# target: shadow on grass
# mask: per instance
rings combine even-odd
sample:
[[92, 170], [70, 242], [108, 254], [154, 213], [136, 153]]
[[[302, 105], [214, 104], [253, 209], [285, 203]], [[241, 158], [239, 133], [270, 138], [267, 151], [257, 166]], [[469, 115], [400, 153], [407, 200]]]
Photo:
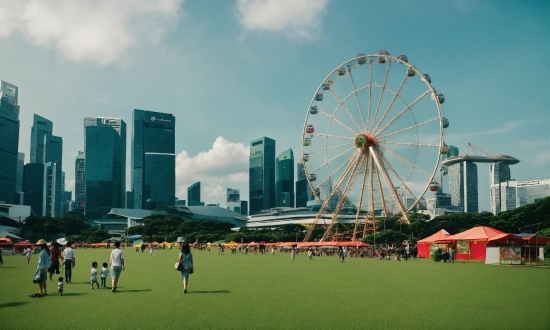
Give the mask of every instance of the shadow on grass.
[[199, 294], [203, 294], [220, 293], [230, 293], [230, 291], [228, 290], [201, 290], [199, 291], [190, 291], [187, 293], [191, 294], [195, 293]]
[[30, 303], [28, 302], [8, 302], [10, 303], [0, 304], [0, 308], [11, 307], [17, 307], [26, 304]]
[[130, 292], [130, 293], [137, 292], [142, 292], [151, 291], [151, 289], [134, 289], [128, 290], [118, 291], [119, 289], [117, 288], [117, 293], [121, 293]]
[[76, 296], [87, 295], [90, 293], [63, 293], [63, 296]]

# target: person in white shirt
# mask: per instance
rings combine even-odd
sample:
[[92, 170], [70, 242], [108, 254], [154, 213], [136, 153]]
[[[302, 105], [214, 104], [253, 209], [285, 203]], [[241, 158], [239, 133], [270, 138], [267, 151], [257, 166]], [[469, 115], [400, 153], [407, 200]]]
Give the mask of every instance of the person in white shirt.
[[65, 276], [66, 283], [71, 283], [72, 277], [72, 269], [75, 265], [75, 258], [74, 251], [71, 247], [72, 242], [66, 242], [66, 247], [62, 254], [62, 259], [64, 260]]
[[124, 259], [123, 252], [119, 249], [120, 245], [120, 241], [115, 241], [115, 249], [112, 250], [109, 263], [111, 267], [112, 288], [111, 290], [113, 293], [116, 292], [118, 281], [121, 271], [125, 271]]

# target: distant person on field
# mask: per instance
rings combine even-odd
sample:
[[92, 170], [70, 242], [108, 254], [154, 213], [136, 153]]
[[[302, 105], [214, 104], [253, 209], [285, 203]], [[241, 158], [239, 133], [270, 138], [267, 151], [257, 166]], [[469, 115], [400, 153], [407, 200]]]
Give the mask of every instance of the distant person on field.
[[2, 254], [2, 250], [0, 247], [0, 267], [3, 267], [3, 259]]
[[50, 250], [50, 262], [51, 262], [49, 270], [49, 276], [50, 280], [52, 280], [53, 274], [58, 274], [60, 273], [59, 269], [60, 263], [59, 265], [59, 261], [61, 258], [61, 252], [59, 246], [57, 242], [53, 242], [51, 245]]
[[39, 277], [39, 292], [34, 294], [29, 295], [32, 297], [42, 297], [47, 295], [47, 271], [50, 265], [50, 252], [47, 246], [47, 242], [43, 239], [41, 239], [36, 243], [40, 250], [37, 269], [34, 275]]
[[101, 270], [101, 285], [104, 287], [106, 287], [106, 280], [109, 270], [108, 272], [108, 268], [107, 270], [108, 265], [105, 261], [102, 265], [104, 267]]
[[74, 251], [71, 247], [72, 243], [67, 241], [66, 246], [66, 247], [62, 254], [62, 257], [64, 261], [65, 274], [65, 278], [66, 282], [70, 284], [72, 280], [72, 268], [75, 267], [75, 256]]
[[149, 247], [150, 256], [154, 255], [153, 254], [153, 244], [151, 243]]
[[58, 280], [57, 288], [58, 292], [58, 293], [61, 297], [63, 294], [64, 288], [63, 277], [59, 277]]
[[124, 259], [123, 252], [119, 249], [120, 245], [120, 241], [115, 241], [115, 249], [112, 250], [109, 263], [111, 266], [112, 290], [111, 288], [112, 293], [116, 292], [118, 281], [121, 271], [125, 271]]
[[99, 288], [99, 284], [97, 280], [98, 271], [97, 269], [98, 263], [94, 261], [93, 263], [92, 261], [91, 275], [90, 279], [91, 285], [91, 289], [94, 289], [94, 284], [98, 285], [97, 286], [97, 288]]
[[452, 246], [449, 249], [449, 260], [452, 264], [454, 262], [455, 252]]
[[181, 272], [183, 284], [183, 293], [186, 294], [187, 292], [187, 288], [188, 284], [189, 276], [194, 271], [193, 258], [190, 248], [189, 243], [183, 242], [180, 246], [181, 253], [180, 253], [178, 262], [182, 263], [183, 268], [182, 268]]
[[28, 264], [30, 264], [31, 254], [31, 250], [30, 248], [26, 248], [25, 250], [25, 254], [27, 261]]

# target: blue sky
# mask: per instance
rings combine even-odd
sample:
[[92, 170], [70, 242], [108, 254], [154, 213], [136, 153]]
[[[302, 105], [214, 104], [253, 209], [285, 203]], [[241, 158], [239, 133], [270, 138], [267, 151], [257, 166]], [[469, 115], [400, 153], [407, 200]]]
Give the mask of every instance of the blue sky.
[[[54, 121], [54, 134], [64, 138], [64, 170], [67, 174], [67, 190], [74, 190], [74, 157], [83, 147], [83, 117], [88, 116], [120, 117], [127, 122], [130, 143], [132, 109], [136, 108], [172, 113], [176, 116], [177, 196], [186, 200], [187, 187], [196, 181], [202, 181], [202, 197], [205, 202], [224, 205], [225, 188], [241, 188], [241, 199], [248, 200], [248, 149], [250, 140], [263, 136], [276, 139], [278, 153], [290, 148], [300, 156], [302, 132], [307, 109], [313, 94], [326, 76], [340, 64], [360, 53], [373, 54], [384, 48], [392, 54], [406, 54], [413, 65], [431, 75], [433, 85], [447, 97], [442, 109], [451, 124], [445, 132], [445, 143], [458, 146], [463, 154], [469, 142], [492, 154], [509, 154], [522, 160], [511, 168], [512, 178], [523, 180], [550, 178], [550, 3], [546, 1], [446, 1], [432, 0], [414, 1], [246, 0], [224, 1], [159, 0], [81, 1], [55, 0], [5, 0], [0, 3], [0, 79], [19, 86], [21, 131], [19, 149], [29, 159], [31, 118], [35, 113]], [[479, 166], [480, 210], [489, 210], [488, 165]]]

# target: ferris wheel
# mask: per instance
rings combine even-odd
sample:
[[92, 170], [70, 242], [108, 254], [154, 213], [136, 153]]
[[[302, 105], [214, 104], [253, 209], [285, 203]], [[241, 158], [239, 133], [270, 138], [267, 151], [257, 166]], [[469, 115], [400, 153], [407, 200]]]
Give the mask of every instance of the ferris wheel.
[[308, 200], [319, 207], [315, 221], [306, 234], [305, 241], [309, 240], [313, 230], [323, 215], [332, 214], [332, 221], [327, 227], [322, 240], [329, 239], [334, 224], [344, 217], [350, 222], [354, 223], [353, 240], [376, 230], [376, 217], [401, 214], [403, 222], [408, 222], [408, 212], [424, 205], [422, 197], [427, 190], [438, 191], [439, 185], [434, 179], [438, 169], [441, 155], [447, 153], [448, 149], [443, 140], [443, 130], [450, 124], [440, 110], [445, 97], [431, 85], [431, 78], [410, 63], [405, 55], [394, 57], [384, 50], [371, 55], [360, 54], [335, 68], [322, 82], [315, 92], [307, 111], [302, 136], [302, 162], [309, 185]]

